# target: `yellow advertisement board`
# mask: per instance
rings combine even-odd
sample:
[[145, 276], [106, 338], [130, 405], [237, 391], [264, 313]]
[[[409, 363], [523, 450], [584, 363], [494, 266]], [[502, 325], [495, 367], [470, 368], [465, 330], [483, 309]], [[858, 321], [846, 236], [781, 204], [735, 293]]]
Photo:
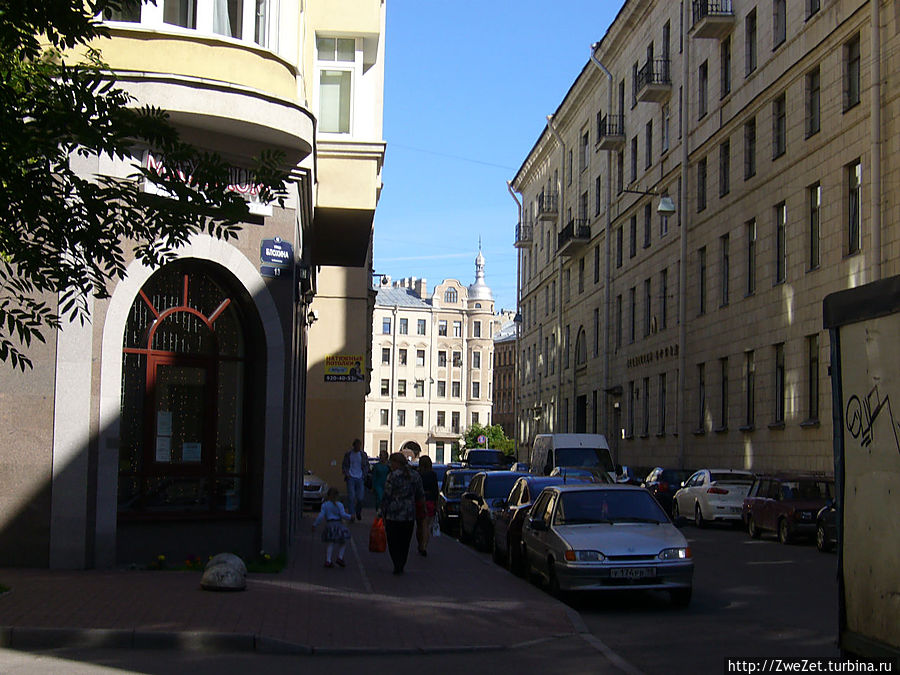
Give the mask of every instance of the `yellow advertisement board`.
[[327, 382], [359, 382], [365, 380], [365, 355], [355, 355], [339, 354], [335, 355], [326, 356], [325, 361], [325, 375], [324, 380]]

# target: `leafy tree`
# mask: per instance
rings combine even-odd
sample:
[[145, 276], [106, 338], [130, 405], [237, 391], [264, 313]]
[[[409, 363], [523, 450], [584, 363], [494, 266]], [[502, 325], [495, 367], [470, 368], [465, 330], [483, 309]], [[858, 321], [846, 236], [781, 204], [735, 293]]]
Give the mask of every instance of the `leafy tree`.
[[[60, 319], [87, 321], [89, 297], [108, 298], [110, 282], [125, 276], [127, 250], [151, 268], [173, 259], [175, 250], [201, 231], [222, 239], [235, 238], [249, 211], [244, 198], [228, 188], [231, 166], [216, 154], [201, 151], [181, 141], [163, 109], [149, 106], [138, 107], [128, 94], [115, 86], [115, 78], [90, 43], [108, 32], [96, 18], [105, 12], [139, 5], [140, 0], [0, 0], [0, 173], [0, 361], [23, 370], [33, 365], [24, 352], [34, 340], [44, 342], [44, 330], [60, 327]], [[161, 172], [134, 164], [134, 174], [127, 178], [79, 176], [69, 163], [75, 157], [101, 156], [133, 162], [137, 149], [149, 149], [172, 170]], [[281, 153], [263, 151], [249, 170], [250, 180], [261, 186], [260, 198], [265, 201], [283, 199], [286, 174], [280, 167]], [[156, 195], [144, 190], [145, 181], [156, 185]]]
[[515, 455], [515, 442], [507, 437], [501, 425], [484, 426], [479, 423], [473, 423], [470, 427], [466, 429], [463, 435], [464, 443], [466, 448], [471, 449], [485, 446], [477, 442], [478, 436], [483, 435], [487, 437], [487, 447], [494, 449], [503, 451], [506, 455]]

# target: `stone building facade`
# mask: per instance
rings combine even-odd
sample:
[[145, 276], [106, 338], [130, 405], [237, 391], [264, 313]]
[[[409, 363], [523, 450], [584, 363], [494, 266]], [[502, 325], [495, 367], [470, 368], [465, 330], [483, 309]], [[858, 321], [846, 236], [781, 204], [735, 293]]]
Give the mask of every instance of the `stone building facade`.
[[[833, 468], [829, 337], [822, 327], [822, 300], [827, 294], [900, 272], [899, 208], [889, 195], [900, 182], [897, 157], [898, 85], [885, 74], [897, 72], [900, 42], [895, 3], [860, 0], [681, 2], [628, 0], [599, 44], [585, 47], [587, 61], [511, 183], [521, 207], [516, 237], [522, 334], [518, 347], [518, 435], [526, 445], [541, 431], [581, 431], [605, 433], [620, 464], [828, 471]], [[665, 196], [675, 204], [675, 213], [660, 213]]]

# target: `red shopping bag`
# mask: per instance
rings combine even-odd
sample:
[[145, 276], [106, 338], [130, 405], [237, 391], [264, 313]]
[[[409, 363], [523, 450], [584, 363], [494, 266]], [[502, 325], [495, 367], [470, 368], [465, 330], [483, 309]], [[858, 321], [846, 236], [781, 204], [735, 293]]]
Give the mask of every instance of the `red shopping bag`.
[[378, 553], [385, 552], [386, 548], [386, 533], [383, 518], [376, 517], [370, 530], [369, 545], [369, 551]]

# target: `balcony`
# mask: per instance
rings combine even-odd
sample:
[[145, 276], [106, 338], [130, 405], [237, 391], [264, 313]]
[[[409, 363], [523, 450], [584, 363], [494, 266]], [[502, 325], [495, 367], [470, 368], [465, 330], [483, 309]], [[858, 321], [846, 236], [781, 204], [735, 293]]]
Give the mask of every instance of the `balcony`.
[[586, 219], [580, 218], [576, 218], [569, 222], [558, 235], [558, 254], [564, 257], [570, 257], [576, 254], [589, 244], [591, 237], [591, 231]]
[[625, 143], [624, 115], [616, 115], [610, 114], [602, 117], [598, 125], [597, 144], [597, 149], [614, 151], [622, 149]]
[[542, 221], [553, 221], [557, 219], [558, 215], [558, 195], [554, 193], [542, 193], [538, 198], [538, 218]]
[[429, 438], [432, 439], [450, 441], [457, 441], [460, 435], [459, 424], [455, 428], [450, 425], [444, 425], [435, 425], [430, 427], [429, 432]]
[[516, 236], [514, 244], [515, 248], [530, 248], [533, 243], [533, 229], [531, 225], [526, 223], [519, 223], [516, 227]]
[[692, 0], [692, 29], [694, 37], [701, 38], [722, 39], [732, 31], [735, 24], [735, 18], [732, 0]]
[[647, 61], [638, 73], [637, 84], [638, 91], [637, 100], [641, 102], [660, 102], [668, 99], [671, 94], [672, 87], [670, 71], [670, 61], [666, 59], [653, 59]]

